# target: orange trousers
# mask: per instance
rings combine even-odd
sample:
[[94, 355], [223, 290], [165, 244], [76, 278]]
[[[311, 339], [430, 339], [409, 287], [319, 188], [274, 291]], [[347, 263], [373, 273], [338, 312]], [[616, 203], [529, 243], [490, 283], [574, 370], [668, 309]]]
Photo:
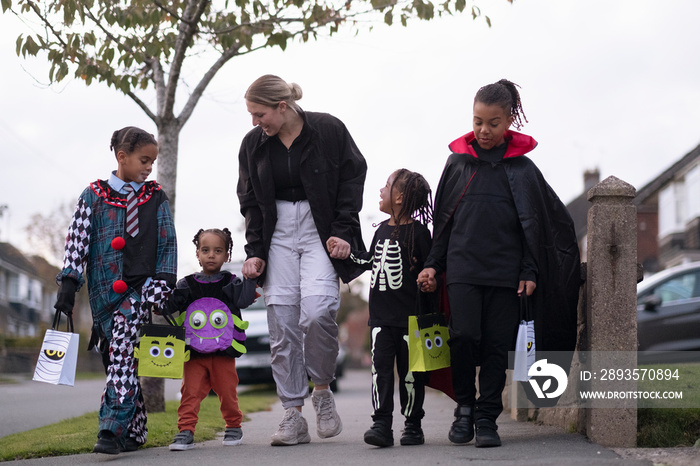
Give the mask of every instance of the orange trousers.
[[198, 355], [184, 363], [184, 369], [181, 390], [181, 399], [178, 411], [178, 431], [189, 430], [194, 433], [202, 400], [207, 396], [212, 389], [218, 395], [222, 417], [226, 423], [226, 428], [241, 428], [242, 414], [239, 408], [237, 393], [238, 379], [235, 363], [235, 358], [219, 355]]

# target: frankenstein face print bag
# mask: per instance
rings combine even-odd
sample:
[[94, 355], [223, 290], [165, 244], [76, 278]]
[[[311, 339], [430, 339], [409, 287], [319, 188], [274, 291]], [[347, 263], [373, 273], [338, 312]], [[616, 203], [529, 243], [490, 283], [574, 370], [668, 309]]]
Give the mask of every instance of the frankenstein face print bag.
[[149, 306], [147, 322], [142, 325], [140, 331], [140, 339], [138, 345], [135, 349], [135, 357], [138, 361], [137, 375], [146, 377], [179, 379], [183, 378], [184, 364], [189, 359], [190, 351], [186, 348], [185, 335], [185, 328], [177, 324], [170, 315], [162, 314], [169, 324], [165, 325], [152, 323], [151, 310]]
[[62, 312], [57, 309], [54, 319], [52, 328], [46, 330], [32, 380], [58, 385], [74, 386], [79, 345], [79, 334], [74, 333], [72, 315], [67, 315], [66, 332], [58, 330]]
[[448, 336], [448, 329], [445, 314], [436, 311], [436, 301], [434, 293], [423, 293], [418, 290], [417, 303], [417, 314], [409, 316], [408, 325], [409, 370], [415, 372], [427, 372], [445, 368], [450, 366], [450, 352], [447, 344]]

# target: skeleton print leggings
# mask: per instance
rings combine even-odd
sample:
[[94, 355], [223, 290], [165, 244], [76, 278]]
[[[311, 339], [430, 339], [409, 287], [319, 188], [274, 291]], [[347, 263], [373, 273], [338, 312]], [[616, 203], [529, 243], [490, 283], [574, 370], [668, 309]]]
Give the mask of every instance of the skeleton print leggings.
[[372, 416], [374, 421], [391, 421], [394, 407], [394, 367], [396, 367], [398, 374], [401, 414], [412, 421], [420, 421], [424, 415], [423, 405], [425, 394], [425, 373], [412, 372], [408, 370], [408, 337], [406, 328], [384, 326], [371, 328], [372, 381], [372, 404], [374, 410]]

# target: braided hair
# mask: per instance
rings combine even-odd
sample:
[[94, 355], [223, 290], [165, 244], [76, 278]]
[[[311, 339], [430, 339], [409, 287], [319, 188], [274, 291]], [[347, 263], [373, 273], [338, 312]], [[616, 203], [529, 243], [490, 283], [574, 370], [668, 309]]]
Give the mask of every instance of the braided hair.
[[140, 147], [152, 144], [158, 146], [158, 144], [153, 134], [147, 132], [137, 127], [129, 126], [115, 131], [111, 137], [110, 150], [114, 150], [115, 156], [120, 150], [130, 154]]
[[198, 251], [200, 247], [200, 239], [202, 234], [207, 233], [211, 233], [219, 236], [224, 241], [228, 256], [228, 260], [225, 262], [230, 262], [233, 246], [232, 236], [230, 230], [227, 228], [220, 229], [215, 228], [211, 229], [206, 229], [208, 230], [201, 229], [196, 233], [192, 241], [195, 245]]
[[518, 131], [524, 125], [523, 121], [528, 122], [523, 110], [520, 96], [517, 88], [520, 86], [506, 79], [502, 79], [497, 82], [481, 87], [477, 92], [474, 99], [474, 103], [479, 102], [488, 105], [497, 105], [504, 109], [509, 115], [513, 117], [513, 124]]
[[389, 198], [393, 200], [393, 194], [395, 190], [403, 195], [401, 206], [395, 220], [396, 226], [392, 234], [392, 239], [398, 239], [400, 224], [409, 218], [415, 221], [411, 222], [408, 235], [406, 239], [407, 244], [402, 246], [407, 247], [411, 263], [411, 271], [415, 267], [417, 260], [414, 255], [415, 235], [414, 222], [418, 221], [426, 226], [432, 222], [433, 217], [432, 192], [428, 183], [421, 174], [404, 169], [400, 169], [394, 172], [394, 179], [390, 189]]

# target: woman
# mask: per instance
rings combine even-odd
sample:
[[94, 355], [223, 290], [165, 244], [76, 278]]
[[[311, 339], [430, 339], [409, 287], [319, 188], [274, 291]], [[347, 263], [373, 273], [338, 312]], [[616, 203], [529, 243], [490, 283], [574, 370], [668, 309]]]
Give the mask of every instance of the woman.
[[242, 268], [244, 277], [258, 280], [263, 286], [270, 330], [273, 375], [286, 414], [272, 438], [272, 445], [291, 445], [310, 442], [306, 421], [300, 413], [308, 392], [308, 378], [314, 383], [312, 403], [316, 411], [318, 436], [328, 438], [340, 434], [342, 427], [329, 386], [333, 379], [338, 348], [336, 316], [339, 305], [339, 278], [347, 283], [362, 272], [350, 263], [341, 261], [353, 249], [364, 249], [359, 221], [366, 170], [366, 162], [343, 123], [332, 115], [303, 111], [296, 102], [302, 97], [301, 88], [296, 83], [289, 84], [277, 76], [265, 75], [256, 80], [246, 91], [245, 100], [255, 128], [244, 137], [239, 154], [239, 180], [237, 190], [241, 211], [246, 220], [246, 260]]

